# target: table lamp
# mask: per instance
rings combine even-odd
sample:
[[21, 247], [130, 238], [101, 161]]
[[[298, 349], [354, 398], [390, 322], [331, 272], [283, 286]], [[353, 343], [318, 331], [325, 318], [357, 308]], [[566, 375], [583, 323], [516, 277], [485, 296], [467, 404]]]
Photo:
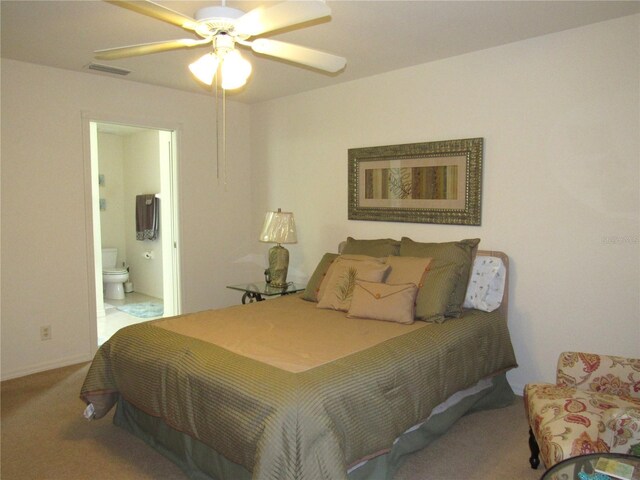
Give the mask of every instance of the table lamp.
[[293, 212], [283, 212], [279, 208], [277, 212], [267, 212], [259, 241], [269, 243], [275, 243], [277, 244], [269, 249], [269, 270], [272, 286], [281, 288], [287, 286], [286, 280], [289, 261], [289, 251], [280, 244], [286, 244], [297, 243], [297, 238]]

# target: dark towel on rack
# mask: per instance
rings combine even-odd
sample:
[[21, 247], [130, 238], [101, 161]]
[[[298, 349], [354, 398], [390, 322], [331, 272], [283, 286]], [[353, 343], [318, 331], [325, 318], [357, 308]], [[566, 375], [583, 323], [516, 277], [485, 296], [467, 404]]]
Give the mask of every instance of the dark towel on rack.
[[159, 199], [153, 194], [148, 194], [144, 195], [136, 195], [136, 239], [140, 241], [147, 240], [156, 240], [158, 236], [159, 224]]

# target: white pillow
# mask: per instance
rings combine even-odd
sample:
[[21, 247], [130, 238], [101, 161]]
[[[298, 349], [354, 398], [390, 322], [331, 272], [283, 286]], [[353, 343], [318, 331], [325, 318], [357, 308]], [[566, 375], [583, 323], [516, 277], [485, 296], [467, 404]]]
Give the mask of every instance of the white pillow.
[[489, 312], [496, 310], [501, 304], [504, 292], [506, 275], [506, 269], [503, 262], [499, 257], [484, 256], [477, 256], [474, 262], [464, 301], [463, 307], [476, 309]]

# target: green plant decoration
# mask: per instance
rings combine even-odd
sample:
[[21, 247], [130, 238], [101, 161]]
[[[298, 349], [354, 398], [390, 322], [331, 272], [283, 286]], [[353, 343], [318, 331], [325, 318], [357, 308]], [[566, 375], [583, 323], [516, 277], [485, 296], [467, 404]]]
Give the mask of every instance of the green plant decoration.
[[344, 302], [350, 299], [352, 295], [355, 286], [355, 282], [357, 277], [357, 269], [353, 267], [350, 267], [341, 278], [341, 282], [337, 284], [336, 288], [337, 290], [337, 295], [340, 301]]

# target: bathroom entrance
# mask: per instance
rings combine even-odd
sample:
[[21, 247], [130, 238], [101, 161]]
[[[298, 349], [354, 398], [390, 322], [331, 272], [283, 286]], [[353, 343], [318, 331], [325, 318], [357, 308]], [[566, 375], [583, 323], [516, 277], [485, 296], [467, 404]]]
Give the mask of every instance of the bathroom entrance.
[[95, 285], [95, 318], [91, 328], [96, 348], [122, 327], [155, 318], [180, 314], [176, 161], [176, 131], [85, 118], [89, 138], [91, 193], [93, 264], [93, 278]]

